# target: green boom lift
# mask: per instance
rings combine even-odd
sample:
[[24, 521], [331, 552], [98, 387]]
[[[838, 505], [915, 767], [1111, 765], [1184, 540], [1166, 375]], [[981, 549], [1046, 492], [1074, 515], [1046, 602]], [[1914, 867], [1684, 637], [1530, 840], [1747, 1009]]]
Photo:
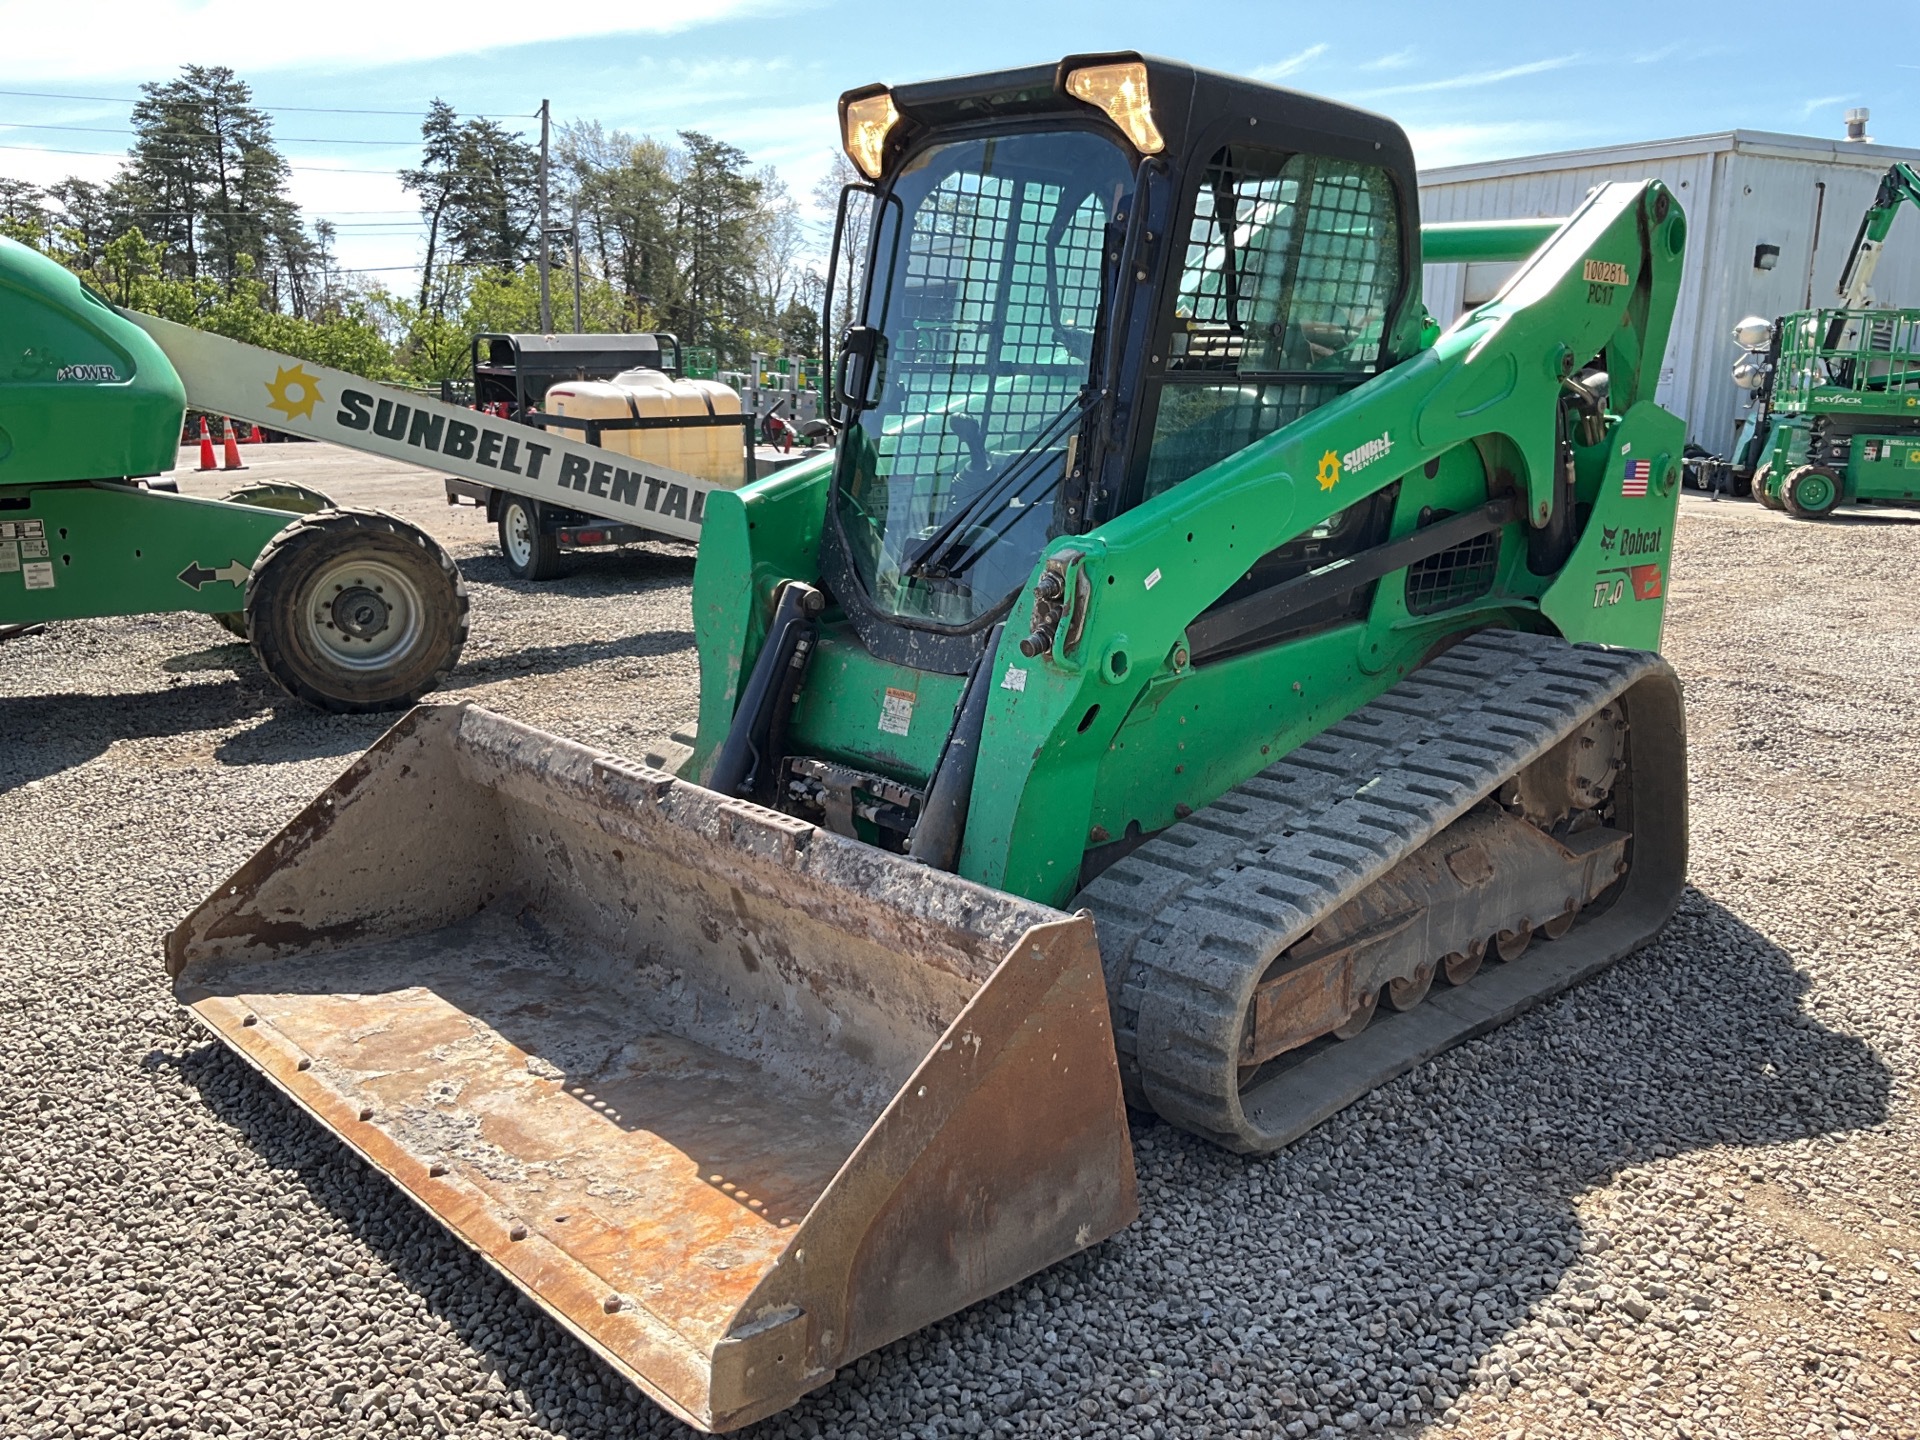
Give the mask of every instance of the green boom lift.
[[608, 452], [558, 433], [468, 410], [109, 304], [54, 262], [22, 244], [0, 240], [0, 636], [47, 621], [168, 611], [206, 612], [247, 635], [265, 670], [288, 692], [331, 711], [365, 711], [405, 706], [430, 689], [455, 662], [467, 632], [467, 597], [455, 564], [425, 532], [383, 513], [334, 508], [324, 495], [290, 486], [251, 486], [222, 501], [181, 496], [147, 482], [174, 465], [185, 406], [256, 421], [296, 435], [430, 467], [438, 473], [502, 488], [551, 508], [577, 509], [675, 539], [698, 541], [712, 482]]
[[[176, 993], [223, 1039], [633, 1381], [690, 1424], [724, 1430], [777, 1411], [860, 1355], [1112, 1234], [1136, 1215], [1127, 1104], [1238, 1152], [1273, 1151], [1392, 1077], [1592, 974], [1650, 939], [1678, 901], [1685, 863], [1685, 757], [1678, 683], [1657, 655], [1680, 478], [1682, 424], [1652, 401], [1682, 267], [1684, 216], [1658, 181], [1603, 185], [1564, 223], [1421, 228], [1409, 141], [1390, 120], [1311, 97], [1128, 53], [844, 95], [842, 134], [872, 216], [859, 318], [837, 347], [835, 453], [709, 501], [692, 594], [702, 682], [697, 736], [642, 759], [591, 750], [470, 706], [419, 707], [168, 937]], [[1457, 259], [1527, 258], [1501, 294], [1441, 333], [1421, 305], [1422, 249]]]
[[1901, 207], [1920, 204], [1920, 172], [1899, 161], [1889, 168], [1863, 218], [1838, 287], [1840, 306], [1792, 313], [1771, 322], [1756, 318], [1743, 321], [1735, 337], [1747, 350], [1735, 367], [1735, 382], [1758, 392], [1743, 430], [1738, 455], [1754, 467], [1753, 494], [1762, 504], [1807, 519], [1824, 518], [1845, 502], [1920, 508], [1920, 309], [1875, 308], [1870, 282]]

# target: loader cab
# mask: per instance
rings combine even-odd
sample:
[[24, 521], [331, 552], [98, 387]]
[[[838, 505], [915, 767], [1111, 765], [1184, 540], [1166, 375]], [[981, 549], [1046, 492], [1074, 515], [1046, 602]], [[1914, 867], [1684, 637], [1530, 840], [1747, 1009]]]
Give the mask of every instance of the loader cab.
[[1390, 120], [1312, 97], [1129, 53], [1071, 57], [1057, 65], [895, 88], [869, 87], [841, 97], [847, 152], [869, 180], [864, 245], [851, 246], [843, 201], [833, 269], [859, 271], [861, 303], [830, 367], [841, 431], [820, 575], [869, 650], [883, 659], [949, 674], [966, 674], [1049, 543], [1167, 494], [1191, 477], [1408, 355], [1419, 345], [1418, 222], [1413, 158], [1404, 133]]

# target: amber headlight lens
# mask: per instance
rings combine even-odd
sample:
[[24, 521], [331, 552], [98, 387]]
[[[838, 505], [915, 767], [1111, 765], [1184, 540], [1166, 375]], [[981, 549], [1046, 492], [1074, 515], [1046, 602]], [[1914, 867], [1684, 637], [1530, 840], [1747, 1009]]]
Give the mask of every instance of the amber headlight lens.
[[1156, 154], [1164, 149], [1165, 142], [1152, 117], [1146, 66], [1136, 61], [1081, 68], [1070, 73], [1065, 84], [1069, 94], [1101, 109], [1122, 131], [1137, 150], [1144, 154]]
[[884, 92], [849, 102], [845, 107], [843, 122], [843, 149], [867, 180], [877, 180], [882, 172], [884, 148], [888, 136], [899, 117], [890, 94]]

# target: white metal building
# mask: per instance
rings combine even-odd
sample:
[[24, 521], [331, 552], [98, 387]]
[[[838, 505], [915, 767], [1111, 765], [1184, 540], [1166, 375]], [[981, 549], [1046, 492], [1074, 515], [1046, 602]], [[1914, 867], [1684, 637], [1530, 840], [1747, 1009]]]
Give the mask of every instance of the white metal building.
[[[1835, 304], [1839, 275], [1879, 180], [1894, 160], [1920, 161], [1920, 151], [1871, 143], [1738, 130], [1717, 134], [1431, 169], [1421, 174], [1421, 217], [1427, 221], [1560, 217], [1571, 213], [1592, 187], [1605, 181], [1659, 178], [1676, 194], [1689, 219], [1689, 237], [1672, 336], [1658, 392], [1659, 401], [1688, 421], [1689, 437], [1715, 454], [1726, 454], [1747, 398], [1729, 379], [1738, 352], [1730, 334], [1740, 318]], [[1514, 266], [1448, 264], [1425, 267], [1426, 305], [1442, 324], [1491, 297]], [[1897, 222], [1873, 280], [1877, 303], [1920, 308], [1920, 216]]]

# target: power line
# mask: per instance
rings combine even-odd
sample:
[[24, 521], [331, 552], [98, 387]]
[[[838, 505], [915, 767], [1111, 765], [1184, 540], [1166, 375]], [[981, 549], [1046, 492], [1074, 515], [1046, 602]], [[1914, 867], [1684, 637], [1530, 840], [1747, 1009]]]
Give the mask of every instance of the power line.
[[[249, 103], [252, 108], [279, 113], [358, 114], [425, 118], [424, 113], [414, 110], [397, 110], [332, 107], [308, 107]], [[155, 97], [122, 97], [0, 90], [0, 95], [24, 98], [54, 99], [122, 104], [139, 104]], [[467, 117], [483, 119], [531, 119], [535, 116], [523, 114], [492, 114]]]
[[[336, 216], [359, 215], [409, 215], [415, 213], [410, 210], [384, 210], [308, 211], [303, 209], [302, 214], [308, 218], [328, 220]], [[172, 210], [115, 210], [114, 214], [150, 218], [184, 217], [187, 212], [183, 207]], [[198, 210], [192, 213], [196, 219], [219, 218], [244, 218], [257, 217], [262, 213], [257, 210], [229, 211]], [[361, 222], [344, 228], [360, 228], [364, 225], [398, 225], [425, 226], [425, 220], [404, 221]]]
[[[413, 146], [421, 143], [417, 137], [397, 140], [331, 139], [320, 137], [298, 137], [274, 135], [270, 137], [272, 143], [306, 143], [387, 146]], [[140, 132], [125, 128], [92, 127], [7, 121], [0, 121], [0, 130], [17, 129], [51, 130], [76, 133], [132, 135]], [[156, 138], [193, 140], [218, 138], [210, 132], [161, 131]]]
[[[124, 160], [128, 158], [124, 153], [73, 150], [54, 147], [29, 146], [0, 144], [0, 150], [20, 151], [29, 153], [86, 156]], [[288, 170], [315, 173], [341, 173], [392, 176], [396, 173], [393, 169], [372, 169], [361, 167], [329, 167], [293, 164], [288, 166]]]

